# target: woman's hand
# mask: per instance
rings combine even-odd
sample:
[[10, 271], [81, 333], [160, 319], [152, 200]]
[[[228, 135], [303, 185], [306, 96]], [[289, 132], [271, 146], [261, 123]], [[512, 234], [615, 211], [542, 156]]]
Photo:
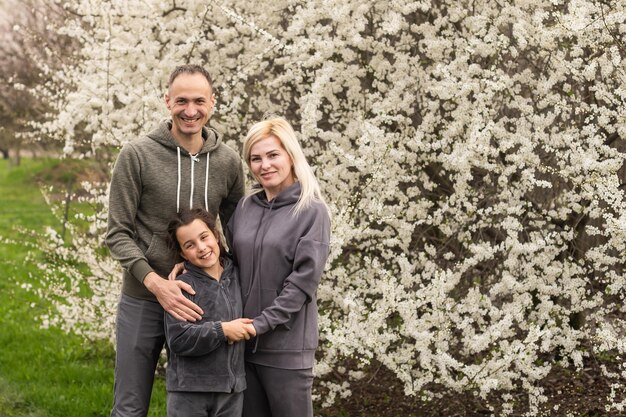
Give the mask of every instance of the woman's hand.
[[175, 264], [168, 276], [168, 280], [176, 280], [177, 276], [187, 271], [184, 268], [184, 262], [180, 262], [180, 263]]
[[229, 343], [238, 342], [244, 340], [248, 340], [252, 337], [256, 336], [256, 332], [253, 327], [251, 319], [244, 318], [240, 318], [229, 322], [222, 322], [222, 327], [225, 337], [228, 339]]
[[245, 326], [246, 329], [251, 337], [256, 337], [257, 334], [255, 329], [252, 323], [252, 320], [250, 320], [250, 323], [246, 325]]

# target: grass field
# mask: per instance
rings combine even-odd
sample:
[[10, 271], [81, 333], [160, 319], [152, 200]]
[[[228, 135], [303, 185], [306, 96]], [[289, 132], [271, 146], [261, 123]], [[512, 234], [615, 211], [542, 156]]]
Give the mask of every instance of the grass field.
[[[40, 231], [49, 226], [60, 232], [62, 226], [47, 207], [36, 183], [36, 178], [42, 178], [46, 183], [60, 177], [58, 184], [63, 184], [63, 172], [76, 169], [76, 165], [66, 168], [56, 160], [43, 160], [35, 161], [24, 159], [21, 167], [11, 167], [6, 160], [0, 160], [0, 417], [108, 417], [112, 400], [113, 373], [115, 356], [112, 346], [104, 342], [86, 343], [81, 337], [66, 334], [57, 329], [42, 329], [36, 317], [48, 311], [50, 303], [34, 294], [27, 286], [41, 287], [40, 272], [34, 263], [45, 257], [37, 245], [39, 239], [33, 233], [22, 233], [23, 229]], [[485, 415], [484, 405], [469, 391], [462, 393], [444, 392], [439, 400], [423, 404], [417, 397], [405, 397], [401, 386], [391, 372], [380, 366], [369, 370], [372, 376], [352, 385], [353, 395], [326, 409], [316, 409], [320, 416], [331, 417], [350, 416], [354, 417], [375, 416], [379, 417], [418, 416]], [[602, 407], [610, 393], [609, 384], [600, 371], [600, 364], [617, 373], [617, 363], [610, 357], [602, 361], [592, 358], [586, 361], [583, 373], [557, 367], [542, 383], [550, 400], [544, 405], [547, 415], [558, 406], [560, 415], [595, 416], [610, 416], [622, 414], [604, 412]], [[165, 416], [165, 391], [163, 377], [157, 377], [149, 417]], [[513, 393], [523, 399], [525, 394], [521, 389]]]
[[[0, 365], [0, 417], [92, 417], [109, 415], [112, 398], [114, 359], [114, 349], [106, 342], [97, 342], [86, 344], [82, 338], [64, 333], [57, 329], [42, 329], [36, 318], [49, 309], [49, 304], [28, 290], [29, 285], [40, 287], [39, 272], [34, 263], [41, 254], [37, 248], [37, 237], [21, 232], [22, 228], [42, 232], [48, 225], [60, 231], [62, 226], [47, 207], [35, 180], [36, 176], [58, 166], [60, 162], [53, 160], [32, 160], [24, 159], [19, 167], [10, 166], [7, 160], [0, 160]], [[150, 416], [165, 416], [165, 391], [163, 382], [160, 377], [155, 386]]]

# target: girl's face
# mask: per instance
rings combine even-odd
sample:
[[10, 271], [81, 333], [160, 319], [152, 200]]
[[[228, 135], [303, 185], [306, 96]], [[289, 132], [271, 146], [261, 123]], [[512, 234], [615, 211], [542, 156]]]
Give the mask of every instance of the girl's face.
[[250, 167], [253, 174], [257, 180], [265, 190], [268, 200], [272, 200], [276, 196], [282, 191], [294, 183], [295, 179], [292, 171], [293, 163], [289, 155], [282, 145], [279, 139], [272, 135], [257, 142], [251, 147], [250, 154]]
[[203, 221], [199, 219], [195, 219], [192, 223], [179, 227], [176, 232], [177, 239], [181, 248], [181, 256], [194, 265], [202, 269], [208, 274], [219, 280], [220, 263], [219, 265], [220, 250], [217, 238]]

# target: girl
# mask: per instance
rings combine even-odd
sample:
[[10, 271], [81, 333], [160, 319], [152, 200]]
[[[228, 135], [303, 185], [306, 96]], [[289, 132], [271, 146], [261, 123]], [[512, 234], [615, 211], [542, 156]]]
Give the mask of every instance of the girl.
[[168, 243], [173, 252], [183, 259], [186, 272], [177, 278], [189, 284], [195, 292], [186, 296], [204, 310], [202, 319], [194, 323], [177, 320], [167, 312], [165, 316], [166, 339], [169, 346], [169, 358], [166, 377], [168, 395], [167, 404], [168, 417], [219, 416], [239, 417], [242, 412], [242, 393], [246, 386], [243, 359], [244, 345], [238, 341], [248, 340], [253, 329], [250, 320], [241, 318], [242, 310], [241, 296], [237, 269], [223, 248], [216, 230], [215, 218], [204, 209], [194, 209], [181, 212], [168, 226]]

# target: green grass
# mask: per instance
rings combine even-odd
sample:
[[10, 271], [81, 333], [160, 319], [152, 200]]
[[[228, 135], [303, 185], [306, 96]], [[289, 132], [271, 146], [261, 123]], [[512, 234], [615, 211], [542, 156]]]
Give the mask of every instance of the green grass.
[[44, 417], [43, 413], [33, 408], [32, 405], [24, 401], [21, 395], [17, 392], [4, 381], [0, 379], [0, 415], [3, 417]]
[[[105, 342], [86, 342], [80, 337], [65, 333], [57, 329], [42, 329], [37, 317], [48, 310], [49, 304], [45, 298], [41, 299], [30, 290], [22, 288], [22, 284], [30, 284], [37, 288], [42, 285], [39, 280], [40, 272], [33, 263], [44, 257], [37, 250], [37, 238], [20, 233], [20, 227], [41, 232], [47, 227], [52, 227], [60, 232], [62, 225], [49, 211], [34, 178], [46, 178], [40, 174], [60, 165], [57, 160], [33, 160], [23, 159], [19, 167], [10, 166], [7, 160], [0, 160], [0, 302], [0, 416], [13, 417], [76, 417], [109, 416], [112, 399], [113, 375], [115, 353], [111, 345]], [[162, 378], [158, 378], [155, 385], [150, 416], [165, 416], [165, 390]], [[32, 262], [27, 257], [29, 251], [35, 255]]]

